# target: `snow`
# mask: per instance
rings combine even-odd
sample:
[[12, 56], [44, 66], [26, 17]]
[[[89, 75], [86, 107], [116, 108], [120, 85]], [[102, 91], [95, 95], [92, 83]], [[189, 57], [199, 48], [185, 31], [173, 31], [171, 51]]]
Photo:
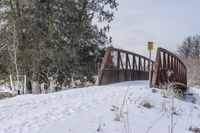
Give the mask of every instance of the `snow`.
[[9, 84], [4, 84], [0, 85], [0, 92], [11, 92], [9, 86]]
[[[154, 133], [168, 133], [171, 119], [170, 115], [170, 111], [172, 103], [172, 98], [163, 97], [164, 91], [160, 90], [154, 94], [148, 87], [148, 81], [132, 81], [102, 86], [96, 86], [78, 89], [74, 89], [50, 94], [32, 95], [23, 95], [8, 99], [2, 100], [0, 102], [0, 133], [99, 133], [97, 132], [106, 133], [147, 133], [145, 132]], [[193, 88], [191, 88], [191, 93], [195, 95], [188, 96], [186, 101], [174, 99], [175, 112], [174, 119], [175, 126], [174, 127], [174, 133], [190, 133], [189, 128], [191, 126], [195, 126], [200, 127], [200, 91]], [[147, 101], [153, 105], [152, 109], [141, 106], [141, 101]], [[115, 120], [116, 116], [120, 111], [122, 109], [122, 114], [119, 121]], [[122, 105], [125, 97], [125, 103], [123, 109]], [[195, 99], [195, 103], [191, 102]], [[100, 128], [100, 132], [96, 130]]]

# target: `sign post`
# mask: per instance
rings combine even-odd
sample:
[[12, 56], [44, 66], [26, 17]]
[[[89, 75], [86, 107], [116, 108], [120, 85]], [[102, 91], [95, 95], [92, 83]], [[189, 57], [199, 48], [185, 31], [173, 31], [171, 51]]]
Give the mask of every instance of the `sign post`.
[[149, 65], [148, 63], [149, 69], [149, 87], [151, 87], [151, 74], [152, 70], [151, 59], [151, 52], [153, 49], [153, 42], [148, 42], [148, 44], [147, 48], [149, 52]]

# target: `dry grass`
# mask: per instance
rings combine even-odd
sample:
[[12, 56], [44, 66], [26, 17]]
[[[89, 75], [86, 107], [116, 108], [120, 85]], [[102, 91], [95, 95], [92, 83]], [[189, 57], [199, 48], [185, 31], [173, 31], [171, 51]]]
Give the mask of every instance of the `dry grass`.
[[0, 100], [7, 98], [14, 97], [15, 95], [9, 92], [0, 92]]
[[196, 127], [192, 127], [192, 125], [189, 129], [189, 131], [196, 133], [200, 133], [200, 128]]
[[142, 100], [140, 104], [142, 106], [150, 109], [150, 108], [154, 107], [153, 106], [150, 102], [146, 100]]

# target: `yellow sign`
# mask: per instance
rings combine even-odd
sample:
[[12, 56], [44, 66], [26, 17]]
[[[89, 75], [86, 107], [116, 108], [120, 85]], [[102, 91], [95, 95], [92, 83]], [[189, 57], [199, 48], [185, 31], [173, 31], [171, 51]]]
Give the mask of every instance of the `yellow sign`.
[[148, 42], [148, 49], [149, 51], [153, 50], [153, 42]]

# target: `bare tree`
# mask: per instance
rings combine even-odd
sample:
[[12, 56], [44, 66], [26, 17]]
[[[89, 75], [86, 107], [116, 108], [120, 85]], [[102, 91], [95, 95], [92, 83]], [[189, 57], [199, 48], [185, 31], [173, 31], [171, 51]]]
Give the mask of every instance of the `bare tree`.
[[185, 39], [182, 44], [178, 49], [178, 53], [179, 55], [184, 61], [188, 69], [188, 84], [198, 86], [200, 85], [200, 35], [197, 35], [192, 37], [190, 36], [186, 38]]
[[186, 59], [191, 55], [192, 41], [192, 37], [189, 37], [185, 38], [185, 39], [182, 44], [182, 45], [178, 47], [178, 52], [181, 58]]
[[192, 50], [191, 51], [193, 56], [197, 59], [199, 59], [200, 57], [200, 36], [197, 35], [193, 37], [192, 42], [193, 40], [192, 45]]

